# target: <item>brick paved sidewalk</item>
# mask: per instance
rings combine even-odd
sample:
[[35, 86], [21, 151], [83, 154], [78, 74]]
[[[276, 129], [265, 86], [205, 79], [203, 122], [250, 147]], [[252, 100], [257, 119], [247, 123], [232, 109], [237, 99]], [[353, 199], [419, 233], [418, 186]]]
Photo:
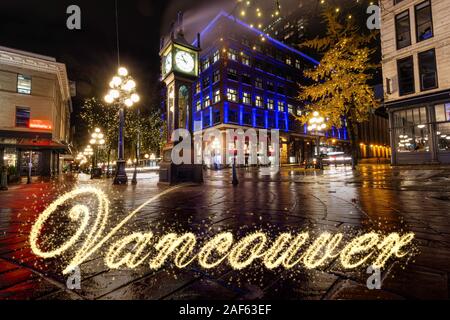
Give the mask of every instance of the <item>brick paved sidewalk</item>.
[[28, 232], [38, 214], [60, 194], [80, 185], [95, 185], [108, 194], [111, 200], [111, 210], [115, 212], [113, 223], [166, 187], [158, 186], [156, 173], [141, 175], [138, 186], [116, 187], [108, 180], [91, 181], [84, 176], [67, 177], [25, 185], [12, 186], [8, 191], [0, 193], [0, 299], [248, 299], [263, 298], [286, 299], [361, 299], [449, 298], [450, 255], [450, 171], [444, 168], [419, 170], [404, 168], [391, 168], [385, 165], [367, 165], [354, 172], [347, 168], [329, 168], [324, 173], [292, 167], [282, 168], [280, 174], [272, 177], [260, 176], [257, 169], [239, 169], [239, 187], [232, 188], [230, 171], [208, 171], [205, 175], [205, 184], [201, 186], [185, 186], [144, 208], [136, 218], [133, 225], [144, 230], [152, 230], [153, 226], [171, 224], [183, 229], [237, 230], [245, 226], [269, 224], [281, 229], [290, 228], [302, 230], [307, 227], [314, 231], [370, 230], [375, 227], [384, 231], [401, 230], [415, 231], [420, 254], [403, 269], [393, 262], [384, 272], [382, 290], [367, 290], [365, 271], [342, 273], [333, 261], [323, 269], [298, 273], [294, 280], [285, 274], [264, 272], [249, 280], [239, 272], [224, 267], [211, 274], [194, 268], [176, 272], [154, 271], [144, 269], [115, 271], [108, 270], [100, 256], [94, 256], [81, 266], [81, 290], [68, 290], [62, 275], [59, 261], [38, 259], [29, 251]]

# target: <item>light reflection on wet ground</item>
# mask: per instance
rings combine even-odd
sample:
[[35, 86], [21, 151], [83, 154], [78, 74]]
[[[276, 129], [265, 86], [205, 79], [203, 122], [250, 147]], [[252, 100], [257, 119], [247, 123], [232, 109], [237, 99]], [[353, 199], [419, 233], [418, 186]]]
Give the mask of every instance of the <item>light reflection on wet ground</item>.
[[0, 193], [0, 299], [253, 299], [257, 298], [298, 299], [380, 298], [389, 299], [414, 298], [448, 298], [448, 274], [450, 270], [450, 169], [423, 169], [417, 170], [394, 168], [384, 165], [367, 165], [354, 172], [348, 167], [329, 168], [323, 172], [292, 167], [282, 168], [279, 174], [264, 177], [258, 169], [239, 169], [239, 186], [231, 187], [231, 170], [205, 172], [205, 184], [201, 186], [186, 186], [146, 207], [120, 233], [155, 230], [162, 233], [170, 231], [192, 231], [205, 237], [221, 230], [232, 230], [237, 234], [262, 227], [273, 233], [285, 230], [304, 230], [354, 233], [361, 231], [381, 230], [385, 232], [398, 231], [415, 231], [421, 253], [403, 269], [403, 265], [392, 264], [385, 270], [382, 290], [369, 291], [365, 284], [367, 277], [364, 269], [353, 272], [342, 272], [333, 260], [322, 270], [307, 271], [301, 270], [294, 275], [283, 272], [269, 272], [261, 270], [238, 272], [225, 266], [208, 273], [198, 269], [151, 271], [146, 268], [112, 271], [107, 269], [99, 253], [92, 257], [81, 266], [82, 279], [81, 290], [67, 290], [61, 271], [62, 259], [42, 261], [31, 254], [27, 240], [29, 229], [39, 213], [59, 195], [77, 186], [95, 185], [109, 195], [112, 215], [108, 226], [114, 225], [130, 211], [167, 187], [157, 185], [157, 173], [142, 173], [137, 186], [113, 187], [110, 180], [90, 180], [87, 176], [69, 177], [11, 187], [9, 191]]

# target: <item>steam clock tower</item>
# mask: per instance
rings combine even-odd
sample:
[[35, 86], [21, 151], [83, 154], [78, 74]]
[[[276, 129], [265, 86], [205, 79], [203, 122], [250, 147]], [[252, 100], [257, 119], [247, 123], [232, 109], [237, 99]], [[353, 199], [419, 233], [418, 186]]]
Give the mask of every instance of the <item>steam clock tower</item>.
[[[191, 45], [185, 40], [182, 28], [182, 14], [178, 15], [178, 29], [175, 36], [174, 30], [171, 31], [170, 39], [161, 45], [161, 49], [160, 53], [162, 64], [162, 79], [166, 86], [166, 114], [167, 136], [166, 144], [163, 149], [162, 160], [160, 167], [159, 177], [160, 183], [167, 183], [172, 184], [185, 181], [203, 183], [202, 170], [202, 166], [193, 164], [194, 153], [191, 146], [191, 163], [187, 164], [175, 165], [172, 161], [171, 156], [172, 150], [176, 142], [171, 142], [171, 137], [174, 130], [182, 128], [187, 129], [193, 137], [192, 96], [192, 85], [197, 79], [199, 72], [199, 57], [200, 47], [196, 47]], [[189, 144], [193, 145], [192, 140]]]

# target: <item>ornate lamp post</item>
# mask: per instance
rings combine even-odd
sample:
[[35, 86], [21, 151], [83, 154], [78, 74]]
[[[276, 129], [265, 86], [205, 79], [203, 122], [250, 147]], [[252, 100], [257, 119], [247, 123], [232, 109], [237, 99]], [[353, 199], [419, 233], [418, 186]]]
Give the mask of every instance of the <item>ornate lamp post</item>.
[[119, 121], [118, 144], [118, 158], [116, 168], [116, 172], [114, 180], [114, 184], [127, 184], [128, 180], [125, 169], [126, 163], [124, 159], [124, 129], [125, 125], [124, 108], [125, 106], [129, 108], [131, 107], [141, 99], [136, 92], [136, 84], [132, 77], [128, 75], [128, 70], [122, 67], [118, 69], [118, 73], [113, 78], [109, 85], [111, 89], [105, 97], [105, 101], [109, 104], [116, 103], [119, 105]]
[[92, 132], [90, 143], [90, 145], [94, 145], [95, 149], [94, 155], [92, 159], [92, 163], [93, 169], [91, 174], [91, 178], [96, 178], [101, 176], [101, 171], [97, 170], [98, 152], [98, 150], [99, 146], [103, 146], [105, 143], [104, 135], [101, 131], [100, 128], [95, 128], [95, 130], [93, 134]]
[[326, 129], [327, 127], [326, 123], [325, 125], [325, 120], [317, 111], [313, 111], [313, 116], [309, 121], [308, 131], [313, 132], [316, 136], [316, 149], [317, 157], [320, 168], [321, 169], [323, 168], [321, 159], [320, 158], [320, 132]]
[[[94, 152], [92, 147], [90, 146], [92, 145], [88, 145], [84, 150], [83, 154], [86, 158], [89, 157], [93, 157]], [[94, 164], [92, 162], [91, 176], [92, 178], [92, 172], [94, 168]], [[92, 160], [93, 162], [93, 159]]]

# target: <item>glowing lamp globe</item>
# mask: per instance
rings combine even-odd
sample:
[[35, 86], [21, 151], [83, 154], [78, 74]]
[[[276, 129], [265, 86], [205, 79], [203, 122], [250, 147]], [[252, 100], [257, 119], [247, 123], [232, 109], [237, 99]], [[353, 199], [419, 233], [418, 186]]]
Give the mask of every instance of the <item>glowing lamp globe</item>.
[[135, 103], [139, 102], [140, 100], [140, 98], [138, 94], [135, 93], [131, 95], [131, 100]]
[[130, 99], [126, 99], [124, 102], [127, 107], [129, 107], [133, 106], [133, 101]]
[[110, 104], [114, 102], [114, 98], [110, 95], [109, 94], [105, 96], [104, 99], [106, 103]]
[[126, 68], [122, 67], [121, 66], [118, 70], [118, 75], [123, 76], [123, 77], [128, 75], [128, 70]]

